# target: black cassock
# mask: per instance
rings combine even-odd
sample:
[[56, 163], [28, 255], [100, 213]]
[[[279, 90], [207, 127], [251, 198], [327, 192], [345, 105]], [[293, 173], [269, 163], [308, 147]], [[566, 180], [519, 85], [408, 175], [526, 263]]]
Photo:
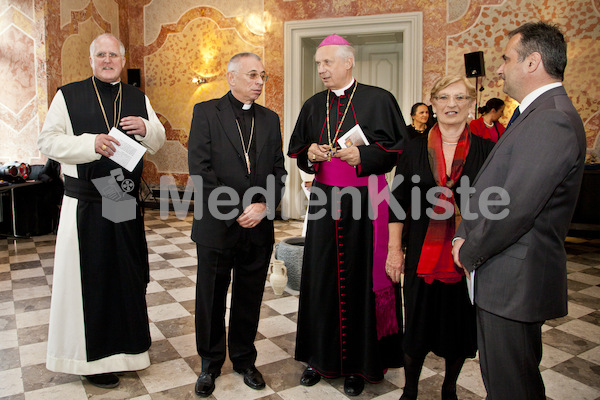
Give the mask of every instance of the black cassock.
[[[325, 377], [334, 377], [353, 374], [362, 376], [370, 382], [382, 381], [385, 368], [402, 366], [402, 307], [399, 284], [391, 289], [396, 296], [395, 312], [399, 327], [398, 332], [378, 338], [377, 330], [376, 303], [373, 287], [374, 224], [368, 214], [371, 204], [367, 186], [356, 187], [361, 196], [340, 195], [335, 186], [326, 184], [320, 177], [327, 169], [329, 177], [344, 172], [360, 177], [382, 175], [391, 170], [397, 161], [400, 150], [407, 134], [405, 124], [395, 98], [388, 92], [379, 88], [358, 83], [339, 133], [340, 137], [358, 123], [370, 144], [359, 147], [361, 164], [354, 168], [343, 162], [326, 165], [327, 161], [311, 164], [307, 156], [308, 149], [312, 143], [329, 144], [326, 116], [327, 91], [316, 94], [303, 105], [290, 141], [288, 155], [297, 159], [298, 167], [308, 173], [316, 173], [309, 205], [309, 214], [326, 213], [321, 218], [309, 220], [306, 237], [301, 284], [295, 359], [307, 363]], [[332, 139], [341, 120], [354, 88], [354, 83], [340, 98], [330, 91], [330, 130]], [[326, 194], [326, 205], [316, 205], [315, 192], [319, 188]], [[352, 216], [352, 206], [360, 208], [360, 218], [356, 219]], [[332, 216], [332, 204], [341, 216]], [[387, 233], [387, 217], [384, 224]]]

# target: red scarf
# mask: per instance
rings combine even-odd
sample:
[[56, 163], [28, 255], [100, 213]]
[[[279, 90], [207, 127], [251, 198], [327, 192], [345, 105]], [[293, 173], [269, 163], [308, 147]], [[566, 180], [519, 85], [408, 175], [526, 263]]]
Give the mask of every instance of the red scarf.
[[468, 153], [470, 141], [470, 132], [466, 126], [456, 146], [449, 180], [446, 169], [446, 165], [442, 148], [442, 139], [439, 127], [436, 123], [431, 129], [428, 139], [428, 160], [437, 186], [445, 189], [440, 194], [433, 208], [434, 214], [443, 214], [447, 212], [445, 205], [452, 204], [452, 215], [448, 218], [443, 220], [435, 219], [430, 219], [417, 270], [418, 276], [423, 277], [426, 283], [431, 284], [435, 279], [447, 283], [459, 282], [464, 274], [463, 270], [455, 266], [453, 260], [451, 252], [452, 248], [451, 242], [456, 230], [456, 221], [455, 217], [456, 205], [451, 189], [459, 179]]

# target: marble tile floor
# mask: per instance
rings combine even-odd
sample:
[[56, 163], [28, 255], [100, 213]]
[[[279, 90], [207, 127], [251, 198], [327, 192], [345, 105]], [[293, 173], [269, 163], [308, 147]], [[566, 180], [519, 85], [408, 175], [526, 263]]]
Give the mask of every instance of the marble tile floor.
[[[58, 399], [62, 400], [93, 399], [196, 399], [194, 384], [200, 369], [200, 359], [195, 350], [194, 329], [194, 304], [196, 268], [195, 245], [190, 239], [191, 219], [179, 220], [173, 215], [163, 221], [156, 210], [148, 210], [145, 219], [151, 269], [147, 300], [153, 342], [150, 351], [152, 365], [144, 371], [121, 373], [121, 385], [115, 389], [105, 390], [94, 387], [78, 376], [50, 372], [44, 367], [53, 269], [54, 235], [41, 236], [28, 239], [0, 239], [0, 399]], [[600, 239], [569, 237], [567, 241], [569, 284], [569, 316], [548, 322], [544, 327], [542, 372], [549, 399], [600, 400]], [[299, 385], [298, 380], [305, 366], [293, 359], [298, 300], [298, 293], [289, 289], [280, 296], [274, 295], [270, 283], [266, 282], [256, 345], [258, 352], [257, 366], [266, 379], [267, 387], [259, 392], [245, 386], [240, 375], [234, 372], [228, 360], [216, 382], [216, 389], [210, 398], [219, 400], [262, 399], [276, 400], [327, 399], [344, 399], [343, 378], [330, 380], [324, 379], [314, 387], [307, 388]], [[399, 399], [404, 383], [403, 369], [390, 369], [380, 384], [367, 384], [359, 399]], [[486, 393], [480, 375], [478, 359], [467, 361], [459, 378], [458, 397], [466, 400], [483, 399]], [[420, 383], [420, 399], [438, 399], [443, 377], [443, 360], [431, 355], [426, 360]], [[301, 234], [302, 223], [297, 221], [276, 221], [276, 240]]]

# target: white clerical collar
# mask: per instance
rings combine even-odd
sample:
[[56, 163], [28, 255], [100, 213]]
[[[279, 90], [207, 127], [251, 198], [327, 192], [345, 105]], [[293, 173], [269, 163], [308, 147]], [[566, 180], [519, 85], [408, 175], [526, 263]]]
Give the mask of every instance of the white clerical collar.
[[555, 83], [548, 84], [536, 89], [527, 95], [520, 104], [519, 107], [520, 112], [523, 113], [528, 106], [536, 99], [545, 92], [550, 90], [554, 88], [562, 86], [562, 82], [553, 82]]
[[[114, 85], [119, 84], [121, 82], [120, 77], [117, 81], [113, 82], [109, 82], [109, 84]], [[100, 82], [107, 83], [103, 81], [102, 81], [98, 78], [94, 76], [94, 78]]]
[[242, 109], [245, 110], [249, 110], [251, 108], [252, 104], [251, 103], [249, 104], [243, 104]]
[[335, 95], [339, 97], [340, 96], [344, 94], [346, 90], [350, 88], [354, 83], [354, 78], [352, 78], [351, 82], [346, 86], [344, 88], [338, 89], [332, 89], [332, 93], [333, 91]]

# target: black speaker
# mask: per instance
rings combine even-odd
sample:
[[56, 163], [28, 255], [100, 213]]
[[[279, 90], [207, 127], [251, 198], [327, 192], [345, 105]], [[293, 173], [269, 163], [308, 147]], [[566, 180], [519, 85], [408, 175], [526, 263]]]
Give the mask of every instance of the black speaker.
[[128, 84], [135, 86], [139, 88], [141, 87], [141, 70], [139, 69], [128, 69], [127, 72], [127, 76]]
[[482, 51], [481, 51], [464, 54], [466, 77], [476, 77], [485, 76], [485, 71], [484, 56]]

